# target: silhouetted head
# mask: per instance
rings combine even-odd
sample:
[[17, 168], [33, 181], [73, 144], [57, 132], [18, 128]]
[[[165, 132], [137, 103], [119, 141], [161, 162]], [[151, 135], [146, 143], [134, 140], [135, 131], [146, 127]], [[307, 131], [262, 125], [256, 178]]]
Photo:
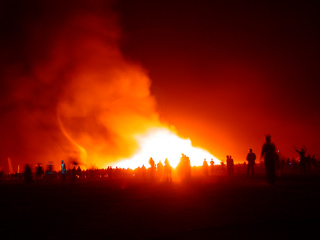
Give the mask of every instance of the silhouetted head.
[[271, 143], [271, 135], [267, 135], [266, 137], [266, 141], [267, 143]]
[[251, 147], [249, 150], [250, 154], [252, 151]]
[[64, 160], [61, 160], [61, 163], [64, 163]]

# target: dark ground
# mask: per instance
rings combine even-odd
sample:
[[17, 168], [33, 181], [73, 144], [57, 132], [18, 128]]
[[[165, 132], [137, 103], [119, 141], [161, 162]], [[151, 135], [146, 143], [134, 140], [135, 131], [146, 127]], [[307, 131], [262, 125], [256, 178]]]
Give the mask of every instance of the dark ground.
[[254, 179], [247, 179], [242, 174], [230, 178], [223, 176], [192, 178], [189, 183], [144, 183], [140, 181], [115, 179], [109, 179], [85, 181], [47, 184], [41, 183], [26, 184], [22, 183], [0, 183], [1, 203], [1, 236], [8, 235], [14, 239], [22, 237], [31, 237], [35, 239], [186, 239], [287, 239], [301, 237], [319, 239], [320, 221], [320, 175], [316, 174], [301, 175], [297, 174], [287, 174], [279, 178], [275, 186], [268, 185], [262, 173]]

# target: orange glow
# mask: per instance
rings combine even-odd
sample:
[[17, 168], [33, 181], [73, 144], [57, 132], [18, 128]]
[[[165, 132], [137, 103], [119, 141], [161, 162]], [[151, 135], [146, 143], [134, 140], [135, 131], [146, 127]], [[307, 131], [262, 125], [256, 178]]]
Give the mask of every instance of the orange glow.
[[162, 164], [167, 157], [171, 166], [175, 168], [178, 164], [182, 153], [188, 156], [191, 162], [191, 166], [202, 166], [204, 158], [210, 161], [212, 158], [216, 164], [220, 164], [220, 160], [219, 160], [207, 151], [203, 149], [196, 147], [192, 146], [190, 139], [183, 139], [179, 137], [172, 131], [166, 128], [151, 128], [147, 133], [138, 135], [135, 137], [137, 141], [139, 146], [139, 150], [131, 157], [115, 163], [111, 166], [117, 167], [116, 166], [123, 168], [129, 168], [133, 169], [144, 165], [148, 168], [150, 156], [152, 157], [156, 163], [161, 160]]
[[69, 135], [66, 131], [61, 121], [61, 119], [59, 114], [57, 114], [57, 117], [60, 128], [64, 135], [78, 150], [78, 152], [80, 152], [79, 156], [81, 160], [82, 160], [86, 159], [87, 155], [87, 151], [82, 147], [75, 142]]

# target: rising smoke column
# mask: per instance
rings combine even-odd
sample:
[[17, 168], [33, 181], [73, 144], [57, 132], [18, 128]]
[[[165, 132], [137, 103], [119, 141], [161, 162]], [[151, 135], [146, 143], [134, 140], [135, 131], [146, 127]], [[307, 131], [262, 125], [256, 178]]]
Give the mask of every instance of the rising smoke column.
[[1, 30], [4, 36], [1, 40], [1, 100], [1, 124], [7, 128], [0, 134], [2, 146], [1, 159], [11, 156], [13, 161], [32, 162], [57, 161], [70, 157], [75, 158], [87, 165], [105, 166], [109, 162], [115, 161], [129, 156], [136, 151], [137, 145], [134, 135], [145, 132], [148, 128], [160, 126], [154, 98], [150, 93], [150, 80], [144, 70], [138, 65], [127, 61], [121, 53], [118, 45], [121, 34], [119, 28], [117, 15], [112, 10], [112, 5], [106, 1], [78, 1], [74, 4], [56, 1], [5, 1], [1, 7]]

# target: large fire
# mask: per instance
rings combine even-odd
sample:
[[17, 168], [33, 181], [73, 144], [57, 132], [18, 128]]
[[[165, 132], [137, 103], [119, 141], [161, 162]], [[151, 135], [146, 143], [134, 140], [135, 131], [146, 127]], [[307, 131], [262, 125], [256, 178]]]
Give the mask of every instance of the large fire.
[[155, 161], [162, 161], [162, 164], [166, 158], [169, 160], [171, 166], [175, 168], [178, 164], [181, 156], [183, 154], [187, 155], [190, 159], [191, 163], [191, 166], [202, 166], [204, 159], [210, 160], [212, 159], [216, 164], [221, 162], [219, 160], [207, 151], [200, 148], [194, 147], [192, 145], [190, 139], [183, 139], [176, 135], [173, 131], [166, 128], [152, 128], [145, 134], [137, 135], [136, 138], [139, 145], [139, 149], [136, 154], [129, 158], [115, 163], [113, 166], [117, 166], [123, 168], [130, 168], [132, 169], [143, 166], [148, 166], [148, 162], [151, 156]]

